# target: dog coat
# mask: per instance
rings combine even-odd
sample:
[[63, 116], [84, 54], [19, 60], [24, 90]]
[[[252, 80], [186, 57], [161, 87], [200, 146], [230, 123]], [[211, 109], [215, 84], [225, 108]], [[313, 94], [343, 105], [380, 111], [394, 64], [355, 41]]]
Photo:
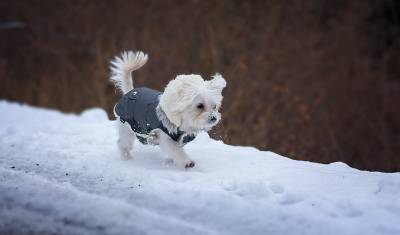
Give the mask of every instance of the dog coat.
[[144, 144], [148, 144], [147, 137], [152, 130], [157, 129], [161, 129], [165, 133], [170, 136], [170, 138], [183, 145], [195, 139], [195, 135], [189, 135], [184, 132], [179, 130], [175, 133], [169, 133], [168, 129], [164, 126], [157, 116], [156, 109], [159, 103], [159, 97], [162, 93], [162, 92], [145, 87], [136, 88], [123, 95], [117, 103], [114, 109], [117, 115], [119, 116], [122, 123], [128, 122], [139, 140]]

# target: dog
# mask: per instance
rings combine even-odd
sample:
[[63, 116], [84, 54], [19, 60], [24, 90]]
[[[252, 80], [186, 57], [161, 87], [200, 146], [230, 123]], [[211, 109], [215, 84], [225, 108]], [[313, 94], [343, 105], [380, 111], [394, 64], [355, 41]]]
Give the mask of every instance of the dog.
[[193, 140], [199, 132], [211, 130], [221, 119], [220, 109], [223, 98], [222, 92], [226, 85], [225, 79], [218, 73], [213, 76], [211, 80], [205, 80], [199, 75], [194, 74], [186, 75], [179, 75], [168, 83], [163, 92], [145, 87], [133, 88], [132, 72], [144, 66], [148, 59], [148, 55], [142, 52], [125, 51], [111, 61], [111, 80], [123, 95], [114, 107], [114, 113], [118, 121], [118, 146], [122, 159], [126, 160], [133, 159], [131, 154], [136, 137], [143, 144], [158, 145], [175, 163], [185, 168], [193, 168], [195, 163], [184, 150], [185, 144]]

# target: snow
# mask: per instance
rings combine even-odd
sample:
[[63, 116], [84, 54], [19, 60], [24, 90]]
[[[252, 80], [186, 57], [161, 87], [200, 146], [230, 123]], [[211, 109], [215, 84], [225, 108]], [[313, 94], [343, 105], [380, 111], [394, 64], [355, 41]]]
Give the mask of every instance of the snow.
[[202, 134], [185, 147], [196, 163], [195, 169], [184, 170], [171, 163], [157, 147], [142, 145], [138, 142], [134, 151], [135, 159], [131, 161], [121, 161], [117, 151], [115, 121], [109, 121], [105, 112], [100, 109], [90, 109], [80, 115], [68, 114], [4, 101], [0, 101], [0, 211], [0, 234], [343, 234], [400, 234], [400, 173], [385, 173], [361, 171], [348, 167], [345, 163], [321, 164], [291, 160], [271, 152], [260, 151], [251, 147], [230, 146]]

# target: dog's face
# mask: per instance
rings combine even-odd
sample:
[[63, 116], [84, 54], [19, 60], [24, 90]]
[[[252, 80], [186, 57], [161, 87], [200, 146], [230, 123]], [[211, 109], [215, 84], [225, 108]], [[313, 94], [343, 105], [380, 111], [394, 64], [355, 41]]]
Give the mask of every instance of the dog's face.
[[169, 120], [182, 130], [189, 132], [196, 132], [202, 130], [208, 131], [220, 121], [221, 117], [219, 110], [223, 98], [222, 93], [223, 88], [226, 86], [226, 82], [222, 76], [217, 73], [211, 80], [205, 81], [200, 75], [179, 75], [167, 85], [163, 94], [160, 98], [160, 106], [166, 114]]

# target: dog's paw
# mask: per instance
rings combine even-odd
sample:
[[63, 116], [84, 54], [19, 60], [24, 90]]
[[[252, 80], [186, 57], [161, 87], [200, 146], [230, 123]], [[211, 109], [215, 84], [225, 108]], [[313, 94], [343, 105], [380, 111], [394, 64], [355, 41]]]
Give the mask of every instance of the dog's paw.
[[195, 166], [195, 162], [191, 160], [187, 161], [185, 164], [185, 168], [193, 168]]
[[125, 161], [128, 161], [133, 159], [132, 155], [127, 151], [126, 151], [122, 153], [121, 154], [121, 159]]
[[160, 139], [160, 131], [157, 129], [149, 133], [149, 135], [147, 139], [147, 142], [150, 144], [155, 145], [159, 145]]
[[133, 158], [131, 154], [129, 149], [125, 148], [120, 148], [120, 153], [121, 159], [125, 161], [130, 160], [134, 159]]

